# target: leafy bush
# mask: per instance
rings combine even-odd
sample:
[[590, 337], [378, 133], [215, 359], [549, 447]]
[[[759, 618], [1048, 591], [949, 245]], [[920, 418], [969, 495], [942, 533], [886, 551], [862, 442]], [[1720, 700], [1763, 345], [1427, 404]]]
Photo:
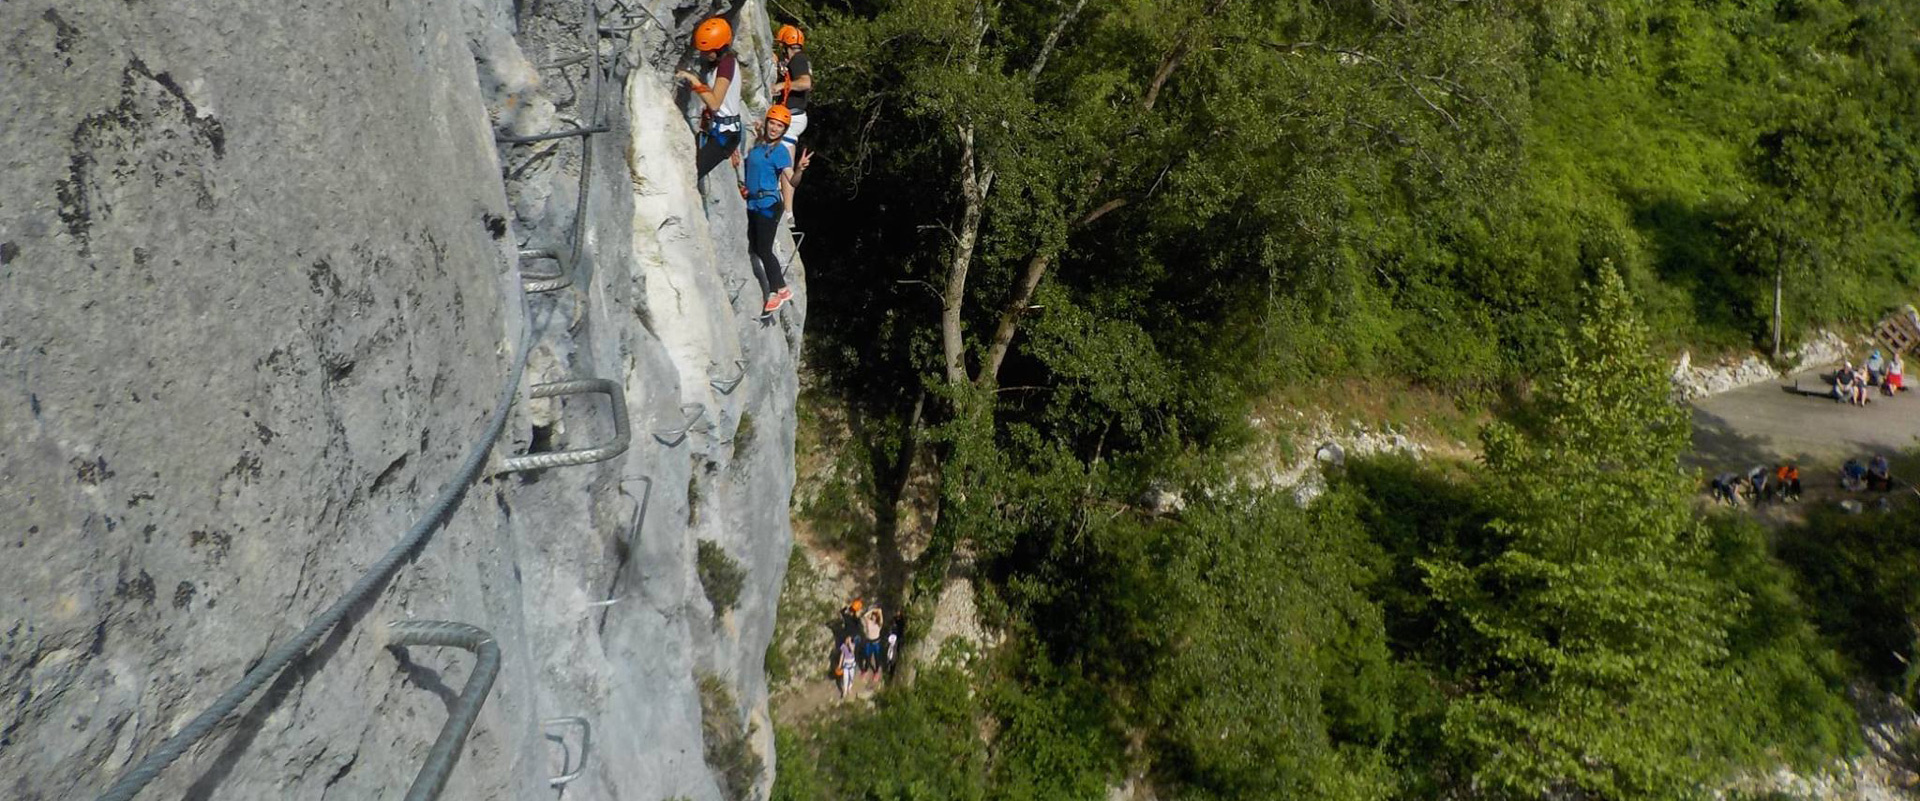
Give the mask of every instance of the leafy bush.
[[979, 698], [972, 690], [967, 671], [949, 662], [925, 669], [911, 686], [883, 691], [871, 712], [826, 720], [805, 743], [788, 742], [781, 765], [810, 761], [810, 768], [792, 772], [784, 768], [776, 774], [774, 801], [837, 801], [841, 799], [875, 799], [881, 801], [977, 801], [992, 797], [987, 791], [988, 749], [980, 735], [983, 710]]
[[716, 619], [736, 607], [745, 584], [746, 572], [717, 542], [702, 539], [697, 542], [696, 572]]

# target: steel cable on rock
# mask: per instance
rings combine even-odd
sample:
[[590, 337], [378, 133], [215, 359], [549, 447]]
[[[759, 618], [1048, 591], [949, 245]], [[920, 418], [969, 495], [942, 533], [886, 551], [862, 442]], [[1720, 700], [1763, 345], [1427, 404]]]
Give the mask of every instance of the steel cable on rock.
[[504, 429], [526, 365], [536, 327], [529, 319], [510, 372], [502, 386], [485, 430], [472, 447], [458, 471], [440, 491], [426, 514], [338, 600], [290, 640], [277, 648], [204, 711], [124, 774], [100, 797], [98, 801], [129, 801], [290, 663], [299, 658], [332, 629], [356, 606], [392, 577], [402, 563], [418, 549], [450, 513], [480, 473], [493, 445]]

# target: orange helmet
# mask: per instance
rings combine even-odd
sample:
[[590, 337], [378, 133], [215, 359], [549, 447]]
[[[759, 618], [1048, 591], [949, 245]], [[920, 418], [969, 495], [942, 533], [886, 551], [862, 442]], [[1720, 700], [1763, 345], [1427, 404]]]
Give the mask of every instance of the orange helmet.
[[731, 42], [732, 34], [731, 27], [725, 19], [718, 17], [713, 17], [702, 22], [696, 29], [694, 36], [694, 44], [698, 50], [705, 52], [718, 50], [726, 46]]
[[803, 45], [805, 37], [801, 30], [793, 25], [787, 24], [780, 27], [775, 34], [778, 42], [784, 45]]
[[852, 611], [859, 614], [863, 607], [862, 599], [857, 598], [852, 601], [851, 606]]
[[773, 105], [766, 111], [765, 118], [769, 121], [777, 121], [787, 125], [791, 125], [792, 119], [792, 115], [789, 109], [784, 105]]

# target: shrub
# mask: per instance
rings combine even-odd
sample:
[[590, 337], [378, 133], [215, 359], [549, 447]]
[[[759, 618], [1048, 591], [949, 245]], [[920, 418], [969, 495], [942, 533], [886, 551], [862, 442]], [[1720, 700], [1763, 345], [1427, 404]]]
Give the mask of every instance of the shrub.
[[697, 574], [716, 619], [736, 607], [745, 584], [746, 572], [718, 543], [710, 540], [699, 540], [696, 561]]

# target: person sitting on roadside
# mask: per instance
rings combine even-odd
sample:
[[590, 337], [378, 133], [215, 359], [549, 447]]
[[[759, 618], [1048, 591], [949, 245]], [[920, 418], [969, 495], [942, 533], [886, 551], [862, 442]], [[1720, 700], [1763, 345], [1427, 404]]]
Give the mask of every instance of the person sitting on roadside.
[[1714, 477], [1710, 483], [1711, 498], [1716, 502], [1723, 502], [1729, 506], [1738, 506], [1737, 486], [1740, 478], [1734, 473], [1724, 473]]
[[1879, 348], [1874, 348], [1864, 366], [1866, 370], [1870, 385], [1877, 385], [1881, 382], [1886, 370], [1886, 362]]
[[1863, 366], [1856, 368], [1853, 384], [1856, 395], [1856, 405], [1864, 406], [1871, 402], [1869, 391], [1870, 382], [1867, 369]]
[[1896, 394], [1904, 388], [1904, 364], [1902, 356], [1896, 351], [1889, 363], [1888, 369], [1882, 385], [1884, 393], [1890, 395]]
[[1891, 476], [1889, 460], [1883, 455], [1877, 455], [1872, 459], [1866, 475], [1866, 482], [1867, 490], [1885, 492], [1892, 489], [1893, 480]]
[[1859, 492], [1865, 490], [1866, 468], [1857, 458], [1849, 458], [1842, 468], [1841, 473], [1841, 484], [1844, 490], [1851, 492]]
[[1750, 505], [1757, 508], [1765, 502], [1771, 499], [1772, 490], [1768, 481], [1770, 472], [1765, 465], [1756, 465], [1748, 471], [1746, 478], [1746, 489]]
[[1801, 497], [1800, 471], [1792, 461], [1787, 461], [1779, 465], [1775, 472], [1775, 476], [1780, 497], [1786, 501], [1798, 501]]
[[1854, 396], [1852, 384], [1854, 379], [1853, 363], [1849, 362], [1833, 374], [1833, 398], [1837, 401], [1843, 401], [1851, 404]]

